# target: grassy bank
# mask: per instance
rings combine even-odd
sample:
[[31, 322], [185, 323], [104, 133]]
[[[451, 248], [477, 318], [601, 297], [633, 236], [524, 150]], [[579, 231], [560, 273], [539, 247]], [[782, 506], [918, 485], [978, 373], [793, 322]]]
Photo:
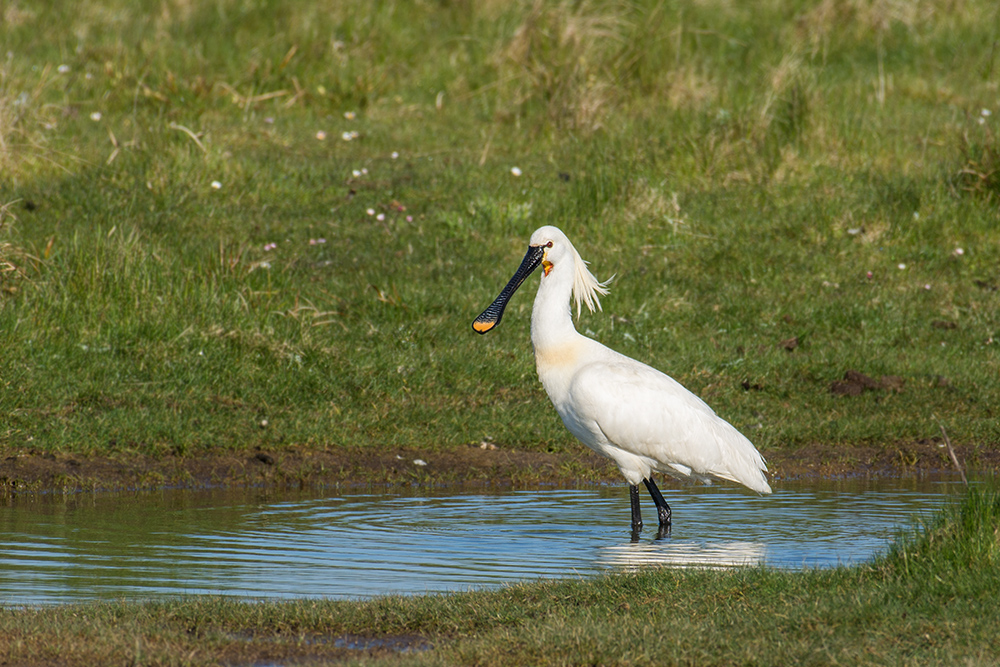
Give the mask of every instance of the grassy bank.
[[[0, 654], [7, 664], [91, 665], [96, 664], [202, 665], [219, 664], [321, 664], [352, 659], [369, 664], [469, 665], [822, 664], [995, 664], [1000, 657], [1000, 546], [996, 527], [1000, 521], [1000, 497], [995, 489], [979, 487], [927, 524], [903, 533], [886, 553], [867, 566], [790, 573], [754, 567], [729, 571], [658, 569], [611, 573], [594, 579], [517, 584], [499, 590], [406, 598], [389, 597], [360, 602], [305, 601], [285, 602], [246, 602], [202, 597], [180, 602], [120, 602], [0, 611]], [[345, 648], [344, 642], [369, 650]]]
[[[661, 368], [703, 396], [769, 455], [823, 442], [850, 458], [854, 447], [893, 448], [939, 436], [939, 418], [970, 465], [1000, 442], [995, 407], [1000, 401], [1000, 236], [997, 232], [1000, 158], [996, 4], [982, 0], [955, 3], [768, 2], [758, 6], [632, 2], [395, 3], [165, 2], [151, 10], [129, 1], [82, 2], [75, 13], [45, 0], [3, 4], [0, 103], [0, 446], [5, 454], [180, 457], [256, 450], [419, 447], [438, 452], [485, 440], [521, 450], [558, 453], [574, 446], [537, 385], [527, 337], [531, 290], [517, 296], [501, 330], [481, 339], [468, 326], [514, 271], [531, 230], [545, 223], [563, 227], [600, 278], [617, 274], [603, 314], [585, 315], [578, 326], [614, 348]], [[830, 389], [850, 369], [873, 377], [877, 386], [845, 396]]]

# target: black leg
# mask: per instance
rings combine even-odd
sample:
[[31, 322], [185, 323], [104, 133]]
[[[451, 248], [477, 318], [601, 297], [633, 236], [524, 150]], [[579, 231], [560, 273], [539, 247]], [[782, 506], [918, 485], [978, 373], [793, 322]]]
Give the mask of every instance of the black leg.
[[671, 526], [671, 509], [664, 499], [660, 491], [652, 479], [644, 479], [643, 481], [653, 500], [656, 505], [660, 528]]
[[639, 501], [639, 490], [637, 485], [630, 485], [631, 517], [631, 526], [634, 531], [641, 530], [643, 526]]
[[639, 501], [639, 491], [637, 485], [630, 485], [631, 521], [631, 542], [637, 542], [643, 526]]

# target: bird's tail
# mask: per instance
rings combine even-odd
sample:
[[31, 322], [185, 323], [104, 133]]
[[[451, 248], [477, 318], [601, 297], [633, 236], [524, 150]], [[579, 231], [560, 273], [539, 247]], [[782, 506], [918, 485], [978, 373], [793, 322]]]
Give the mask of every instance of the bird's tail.
[[770, 494], [772, 491], [764, 474], [767, 470], [766, 462], [751, 441], [730, 424], [720, 419], [715, 423], [716, 429], [720, 428], [724, 431], [716, 434], [720, 445], [725, 453], [723, 458], [726, 464], [722, 468], [710, 471], [711, 476], [741, 484], [760, 494]]

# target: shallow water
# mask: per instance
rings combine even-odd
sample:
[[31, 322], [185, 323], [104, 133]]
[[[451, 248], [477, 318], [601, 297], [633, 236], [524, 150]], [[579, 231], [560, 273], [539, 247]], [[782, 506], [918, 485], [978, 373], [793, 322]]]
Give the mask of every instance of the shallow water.
[[[663, 491], [675, 514], [672, 535], [657, 540], [655, 526], [648, 526], [636, 543], [630, 540], [628, 491], [625, 486], [515, 492], [450, 494], [426, 489], [374, 494], [305, 492], [276, 494], [258, 490], [166, 491], [156, 493], [55, 495], [15, 498], [0, 505], [0, 605], [43, 604], [114, 598], [157, 598], [206, 593], [256, 598], [301, 597], [357, 598], [381, 594], [460, 590], [521, 580], [594, 574], [608, 569], [652, 564], [719, 567], [760, 563], [783, 568], [824, 567], [862, 562], [886, 546], [899, 529], [929, 516], [960, 489], [953, 480], [941, 479], [778, 483], [772, 496], [761, 497], [734, 487], [671, 487]], [[652, 502], [643, 494], [645, 521], [656, 522]]]

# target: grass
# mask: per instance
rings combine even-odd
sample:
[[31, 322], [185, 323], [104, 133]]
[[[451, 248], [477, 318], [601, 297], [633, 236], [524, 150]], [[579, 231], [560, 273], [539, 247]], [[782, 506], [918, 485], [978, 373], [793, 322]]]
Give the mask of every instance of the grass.
[[[113, 663], [197, 665], [222, 664], [324, 664], [342, 660], [367, 664], [569, 665], [794, 664], [994, 664], [1000, 655], [1000, 538], [1000, 498], [994, 485], [975, 486], [938, 516], [901, 534], [888, 550], [868, 565], [796, 572], [751, 567], [724, 571], [656, 568], [614, 572], [592, 579], [514, 584], [498, 590], [415, 597], [385, 597], [362, 601], [317, 601], [259, 602], [207, 597], [171, 602], [111, 602], [0, 611], [0, 653], [9, 664], [109, 664]], [[417, 648], [432, 645], [434, 649], [395, 654], [388, 650], [369, 654], [338, 647], [338, 639], [358, 643], [379, 640]]]
[[[988, 1], [672, 3], [615, 0], [457, 3], [284, 2], [84, 0], [71, 12], [53, 0], [7, 0], [0, 9], [0, 459], [23, 453], [168, 457], [256, 450], [417, 447], [440, 452], [489, 438], [510, 449], [559, 452], [575, 446], [538, 387], [528, 345], [529, 292], [517, 296], [500, 331], [480, 339], [468, 326], [509, 278], [534, 227], [561, 225], [600, 278], [617, 275], [603, 314], [583, 316], [580, 329], [684, 381], [772, 456], [822, 442], [845, 452], [937, 437], [940, 421], [971, 464], [1000, 443], [998, 155], [997, 5]], [[992, 491], [972, 494], [954, 514], [900, 541], [872, 566], [816, 572], [652, 570], [438, 597], [272, 603], [196, 598], [183, 602], [116, 603], [0, 611], [0, 648], [10, 664], [203, 664], [352, 659], [331, 640], [346, 634], [427, 638], [434, 650], [372, 660], [440, 664], [994, 663], [998, 660], [997, 497]], [[836, 397], [829, 386], [849, 369], [903, 378], [903, 389]]]
[[[417, 446], [440, 451], [487, 438], [518, 449], [559, 452], [577, 446], [553, 413], [536, 379], [528, 342], [529, 291], [516, 297], [502, 330], [481, 339], [468, 326], [515, 269], [531, 230], [545, 223], [563, 227], [600, 278], [617, 275], [603, 314], [585, 316], [578, 325], [606, 344], [667, 371], [704, 397], [770, 455], [812, 444], [885, 446], [937, 436], [939, 417], [972, 465], [1000, 442], [995, 407], [1000, 401], [997, 200], [997, 7], [984, 0], [898, 4], [852, 2], [676, 5], [650, 2], [312, 3], [171, 0], [153, 10], [133, 1], [86, 2], [70, 17], [56, 1], [4, 3], [0, 109], [0, 451], [185, 457], [250, 449]], [[837, 397], [828, 388], [849, 369], [904, 378], [904, 391]]]

